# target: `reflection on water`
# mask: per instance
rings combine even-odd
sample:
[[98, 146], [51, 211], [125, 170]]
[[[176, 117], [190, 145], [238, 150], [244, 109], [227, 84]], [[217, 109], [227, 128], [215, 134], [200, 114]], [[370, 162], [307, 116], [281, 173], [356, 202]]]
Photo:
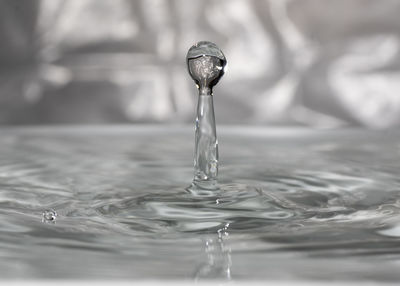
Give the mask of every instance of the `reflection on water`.
[[207, 262], [200, 267], [196, 272], [195, 277], [196, 281], [206, 279], [231, 280], [231, 263], [232, 265], [231, 256], [231, 248], [227, 244], [227, 239], [229, 235], [228, 231], [229, 223], [226, 223], [224, 227], [223, 227], [217, 231], [217, 235], [206, 238], [205, 245], [205, 251], [207, 255]]
[[5, 278], [74, 278], [225, 279], [360, 280], [397, 281], [400, 277], [398, 269], [400, 263], [399, 218], [400, 197], [398, 132], [377, 132], [350, 130], [326, 132], [291, 129], [220, 128], [221, 160], [220, 189], [214, 192], [191, 192], [185, 189], [192, 179], [192, 139], [192, 128], [137, 127], [2, 129], [0, 141], [0, 275]]

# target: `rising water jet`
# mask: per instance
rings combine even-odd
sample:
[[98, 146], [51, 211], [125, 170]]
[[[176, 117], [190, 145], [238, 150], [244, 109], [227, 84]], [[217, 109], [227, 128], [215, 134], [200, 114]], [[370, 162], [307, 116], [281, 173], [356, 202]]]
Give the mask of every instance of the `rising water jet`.
[[194, 177], [191, 189], [200, 190], [213, 190], [218, 189], [217, 179], [218, 173], [218, 144], [213, 103], [213, 88], [219, 81], [224, 74], [227, 61], [221, 50], [213, 43], [206, 41], [201, 41], [192, 46], [189, 50], [186, 58], [188, 70], [190, 75], [195, 82], [199, 92], [198, 97], [197, 114], [196, 116], [195, 127]]

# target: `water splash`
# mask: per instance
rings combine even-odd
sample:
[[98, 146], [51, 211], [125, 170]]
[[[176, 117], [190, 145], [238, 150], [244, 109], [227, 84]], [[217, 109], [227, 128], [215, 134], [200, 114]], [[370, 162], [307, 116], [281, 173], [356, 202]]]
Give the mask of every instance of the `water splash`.
[[196, 121], [195, 126], [195, 145], [194, 168], [194, 176], [193, 183], [190, 190], [214, 190], [218, 188], [217, 184], [218, 168], [218, 144], [212, 95], [213, 95], [212, 89], [218, 82], [223, 75], [225, 66], [227, 62], [222, 52], [214, 43], [203, 41], [196, 44], [189, 49], [187, 56], [187, 63], [189, 72], [198, 87], [199, 92]]

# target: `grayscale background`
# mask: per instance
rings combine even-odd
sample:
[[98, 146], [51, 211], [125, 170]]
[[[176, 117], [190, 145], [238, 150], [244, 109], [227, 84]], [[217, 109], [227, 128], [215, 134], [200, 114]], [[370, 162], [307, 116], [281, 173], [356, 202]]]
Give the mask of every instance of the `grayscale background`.
[[385, 128], [400, 125], [400, 0], [253, 0], [220, 0], [210, 1], [188, 0], [66, 0], [0, 0], [0, 125], [55, 124], [179, 123], [193, 123], [196, 100], [196, 90], [186, 71], [185, 56], [189, 47], [198, 40], [209, 40], [218, 44], [227, 56], [229, 67], [227, 73], [215, 89], [215, 109], [217, 124], [263, 125], [303, 125], [318, 128], [333, 128], [351, 126], [364, 126], [372, 128]]

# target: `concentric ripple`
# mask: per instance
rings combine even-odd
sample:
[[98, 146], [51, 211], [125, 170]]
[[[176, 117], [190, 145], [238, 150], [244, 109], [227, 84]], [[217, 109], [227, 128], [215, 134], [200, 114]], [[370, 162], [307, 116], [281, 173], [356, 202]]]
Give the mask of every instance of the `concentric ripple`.
[[398, 171], [400, 167], [400, 132], [390, 133], [352, 130], [321, 132], [297, 129], [278, 129], [220, 128], [221, 163], [219, 183], [220, 189], [212, 192], [197, 192], [187, 187], [193, 178], [192, 155], [192, 128], [142, 127], [124, 127], [102, 128], [53, 128], [3, 129], [0, 142], [0, 275], [5, 278], [159, 278], [280, 279], [311, 280], [316, 279], [398, 281], [400, 276], [397, 270], [400, 263], [400, 182]]

